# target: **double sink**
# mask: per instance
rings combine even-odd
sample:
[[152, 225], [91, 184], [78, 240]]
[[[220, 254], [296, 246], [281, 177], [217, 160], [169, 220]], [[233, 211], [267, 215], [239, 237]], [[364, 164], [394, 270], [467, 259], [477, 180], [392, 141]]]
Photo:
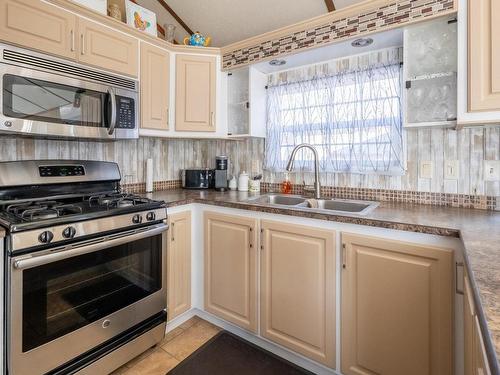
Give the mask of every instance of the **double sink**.
[[296, 208], [300, 208], [312, 211], [336, 213], [348, 213], [361, 215], [365, 215], [374, 209], [378, 206], [378, 202], [352, 200], [334, 199], [315, 199], [292, 195], [270, 194], [265, 194], [257, 197], [253, 197], [246, 200], [247, 203], [258, 204], [265, 204], [273, 206]]

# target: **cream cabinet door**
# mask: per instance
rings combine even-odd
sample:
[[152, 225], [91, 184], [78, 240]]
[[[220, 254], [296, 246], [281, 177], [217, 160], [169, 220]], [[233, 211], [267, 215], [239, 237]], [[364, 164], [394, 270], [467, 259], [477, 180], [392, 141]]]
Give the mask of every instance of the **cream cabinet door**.
[[341, 333], [342, 349], [342, 373], [346, 375], [449, 375], [453, 374], [452, 348], [453, 344], [453, 283], [453, 254], [452, 250], [429, 247], [359, 235], [343, 233], [342, 310]]
[[10, 43], [37, 50], [62, 57], [76, 59], [76, 16], [59, 8], [40, 1], [30, 0], [0, 0], [0, 39]]
[[146, 43], [141, 43], [141, 73], [140, 77], [141, 89], [141, 128], [160, 130], [168, 130], [169, 126], [169, 99], [170, 81], [169, 77], [170, 73], [170, 56], [169, 52], [165, 50]]
[[257, 232], [257, 220], [236, 216], [224, 215], [206, 211], [204, 218], [205, 254], [205, 310], [224, 319], [252, 332], [256, 332], [257, 324]]
[[169, 231], [167, 255], [167, 284], [168, 318], [169, 321], [187, 311], [191, 308], [191, 213], [188, 211], [169, 215]]
[[215, 110], [216, 104], [216, 57], [212, 56], [186, 55], [180, 54], [176, 56], [176, 122], [175, 129], [179, 131], [215, 132], [216, 128], [215, 120], [216, 116]]
[[500, 110], [500, 0], [468, 0], [468, 30], [469, 88], [468, 98], [469, 100], [469, 111], [487, 111]]
[[335, 365], [335, 235], [333, 231], [263, 220], [260, 225], [263, 231], [261, 261], [261, 335], [266, 338], [331, 368]]
[[473, 355], [473, 370], [474, 375], [491, 375], [491, 373], [486, 356], [486, 351], [483, 340], [479, 323], [477, 315], [474, 318], [473, 343], [474, 350]]
[[80, 62], [127, 75], [137, 77], [138, 75], [138, 61], [139, 51], [138, 40], [114, 30], [96, 23], [81, 18], [78, 20], [79, 40], [79, 51], [78, 58]]
[[476, 375], [473, 369], [474, 343], [474, 318], [475, 314], [473, 298], [471, 289], [467, 276], [464, 279], [464, 375]]

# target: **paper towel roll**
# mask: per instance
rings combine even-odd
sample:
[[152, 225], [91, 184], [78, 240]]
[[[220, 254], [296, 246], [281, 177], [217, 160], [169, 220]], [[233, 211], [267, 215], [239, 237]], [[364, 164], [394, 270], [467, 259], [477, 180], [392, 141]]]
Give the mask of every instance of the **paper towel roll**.
[[153, 192], [153, 161], [150, 157], [148, 160], [147, 158], [146, 169], [146, 192], [148, 193]]

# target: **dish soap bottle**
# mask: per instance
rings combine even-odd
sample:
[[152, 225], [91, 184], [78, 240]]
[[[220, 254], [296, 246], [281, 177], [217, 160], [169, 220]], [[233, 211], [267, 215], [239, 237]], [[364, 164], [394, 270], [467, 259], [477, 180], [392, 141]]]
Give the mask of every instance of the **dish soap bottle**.
[[289, 174], [287, 173], [285, 173], [285, 180], [282, 182], [281, 187], [281, 193], [284, 194], [291, 194], [292, 192], [292, 185], [289, 179]]

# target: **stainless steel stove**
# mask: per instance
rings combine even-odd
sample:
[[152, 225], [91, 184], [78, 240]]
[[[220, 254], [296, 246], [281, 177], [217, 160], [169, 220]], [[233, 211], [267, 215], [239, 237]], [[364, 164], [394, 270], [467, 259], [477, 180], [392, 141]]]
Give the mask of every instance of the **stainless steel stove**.
[[11, 374], [39, 374], [108, 373], [162, 339], [165, 331], [166, 311], [166, 246], [167, 214], [164, 202], [122, 192], [120, 188], [120, 172], [116, 163], [87, 161], [25, 161], [0, 163], [0, 224], [8, 231], [4, 242], [5, 254], [5, 305], [7, 328], [7, 372]]

